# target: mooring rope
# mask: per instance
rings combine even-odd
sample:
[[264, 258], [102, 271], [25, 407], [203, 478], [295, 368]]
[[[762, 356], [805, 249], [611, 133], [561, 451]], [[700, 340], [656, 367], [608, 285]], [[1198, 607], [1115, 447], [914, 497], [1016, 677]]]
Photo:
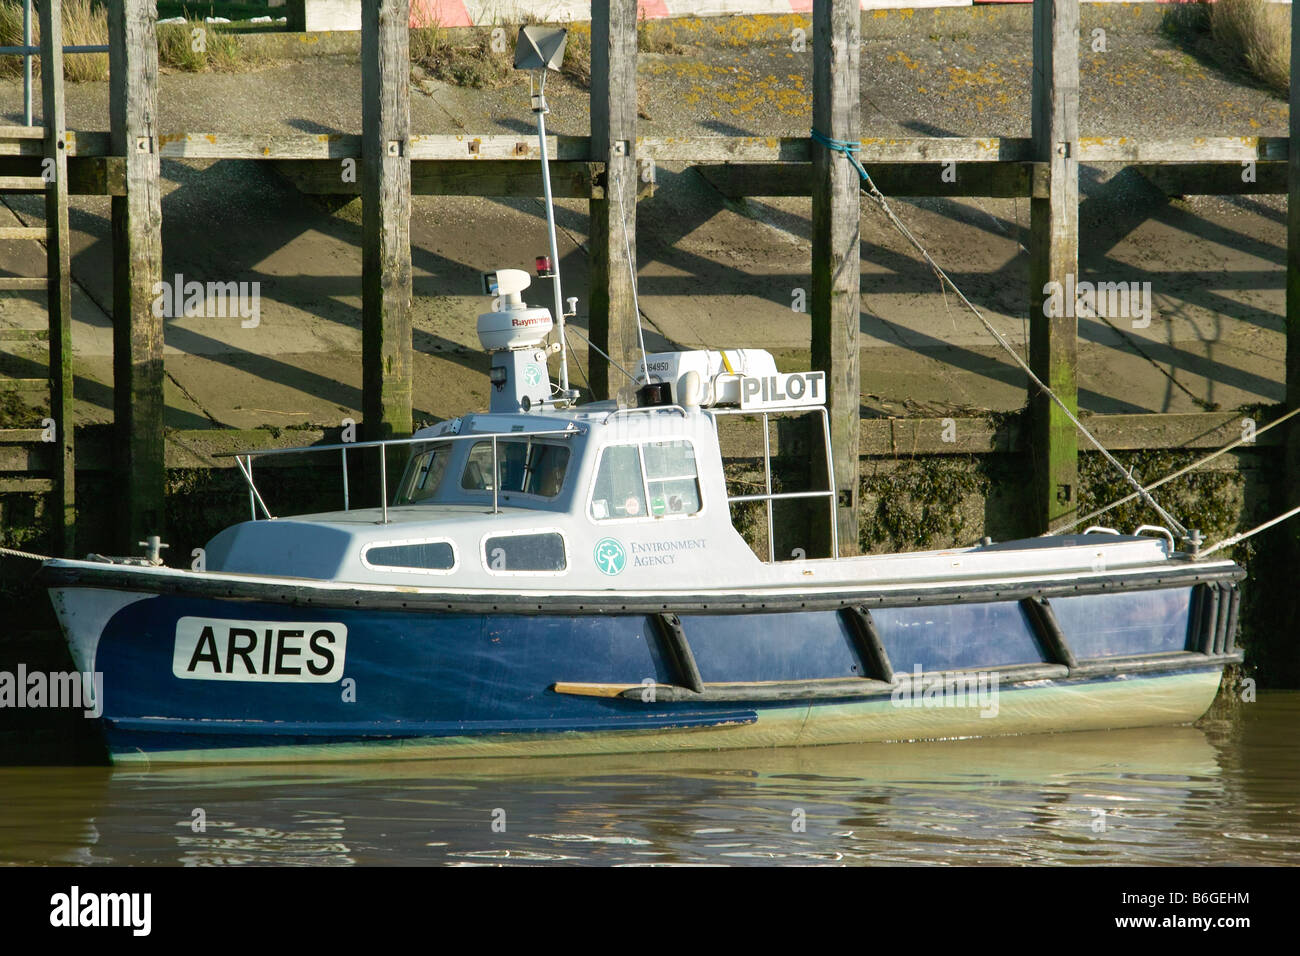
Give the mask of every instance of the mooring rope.
[[567, 331], [572, 331], [582, 339], [591, 348], [595, 350], [602, 356], [615, 368], [621, 372], [635, 384], [640, 384], [639, 380], [630, 373], [605, 352], [593, 343], [580, 329], [573, 327]]
[[899, 232], [914, 247], [941, 282], [946, 284], [1025, 373], [1036, 387], [1060, 408], [1071, 422], [1135, 490], [1136, 495], [1152, 508], [1170, 528], [1185, 540], [1190, 538], [1188, 530], [1154, 500], [1148, 491], [1092, 434], [1054, 391], [1040, 379], [999, 331], [994, 327], [934, 260], [907, 227], [896, 215], [855, 154], [860, 150], [860, 144], [831, 138], [812, 128], [811, 139], [832, 151], [842, 153], [858, 172], [868, 194]]
[[[1152, 490], [1166, 483], [1176, 479], [1200, 467], [1242, 445], [1251, 443], [1253, 439], [1300, 413], [1299, 407], [1256, 429], [1251, 440], [1244, 437], [1237, 439], [1206, 456], [1146, 486], [1148, 490]], [[1064, 527], [1044, 533], [1040, 537], [1051, 536], [1064, 533], [1138, 497], [1135, 492], [1083, 517]]]
[[34, 560], [43, 562], [52, 558], [52, 556], [38, 554], [2, 546], [0, 546], [0, 556], [6, 556], [19, 558], [29, 560]]
[[640, 313], [636, 271], [632, 257], [623, 192], [623, 178], [622, 169], [615, 171], [614, 179], [618, 190], [618, 199], [626, 259], [630, 275], [631, 288], [640, 350], [642, 355], [643, 372], [649, 383], [649, 365], [645, 345]]
[[1232, 546], [1282, 522], [1300, 513], [1300, 505], [1247, 531], [1229, 537], [1208, 548], [1197, 552], [1197, 557], [1204, 557], [1224, 548]]

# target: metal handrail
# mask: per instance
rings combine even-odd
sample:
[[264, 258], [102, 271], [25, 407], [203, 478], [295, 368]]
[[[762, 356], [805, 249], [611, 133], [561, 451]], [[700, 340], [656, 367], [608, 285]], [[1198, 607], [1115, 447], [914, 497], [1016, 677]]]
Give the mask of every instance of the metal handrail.
[[[833, 557], [839, 558], [838, 524], [836, 511], [838, 494], [836, 488], [828, 415], [825, 406], [802, 406], [781, 409], [711, 408], [707, 411], [714, 415], [757, 415], [763, 418], [763, 434], [765, 477], [765, 493], [756, 495], [728, 496], [728, 504], [761, 501], [766, 503], [769, 562], [774, 562], [773, 513], [773, 504], [775, 500], [825, 497], [829, 499], [829, 512]], [[773, 493], [771, 485], [769, 419], [772, 414], [808, 414], [817, 411], [821, 416], [827, 467], [828, 490], [818, 491]]]
[[606, 424], [612, 419], [620, 415], [639, 413], [649, 413], [663, 411], [674, 411], [678, 413], [684, 418], [689, 419], [689, 414], [685, 408], [678, 404], [665, 405], [641, 406], [615, 409], [609, 412], [602, 421], [602, 424]]
[[524, 431], [468, 432], [461, 434], [446, 434], [430, 436], [357, 442], [345, 442], [327, 445], [298, 446], [286, 448], [253, 449], [236, 452], [216, 453], [212, 456], [217, 458], [259, 456], [376, 447], [392, 445], [407, 445], [446, 441], [467, 440], [473, 438], [483, 439], [492, 437], [569, 436], [580, 434], [583, 430], [574, 424], [563, 429]]
[[833, 496], [833, 492], [825, 490], [817, 491], [771, 493], [731, 496], [727, 499], [729, 503], [739, 503], [756, 501], [805, 498], [824, 497]]
[[252, 474], [254, 457], [340, 450], [343, 484], [344, 511], [350, 511], [350, 494], [347, 470], [347, 453], [349, 449], [366, 448], [380, 448], [381, 508], [382, 522], [388, 524], [386, 448], [391, 445], [403, 446], [457, 441], [491, 439], [493, 454], [493, 513], [499, 513], [499, 479], [498, 438], [571, 437], [585, 431], [581, 427], [571, 424], [562, 429], [515, 431], [471, 432], [430, 436], [283, 448], [260, 449], [214, 454], [214, 458], [234, 458], [249, 488], [251, 519], [256, 520], [259, 505], [267, 520], [274, 519], [256, 486]]
[[[40, 55], [42, 49], [36, 45], [14, 45], [12, 46], [0, 46], [0, 55], [12, 55], [28, 57], [35, 57]], [[64, 53], [84, 54], [97, 53], [107, 53], [111, 50], [108, 45], [71, 45], [62, 47]]]

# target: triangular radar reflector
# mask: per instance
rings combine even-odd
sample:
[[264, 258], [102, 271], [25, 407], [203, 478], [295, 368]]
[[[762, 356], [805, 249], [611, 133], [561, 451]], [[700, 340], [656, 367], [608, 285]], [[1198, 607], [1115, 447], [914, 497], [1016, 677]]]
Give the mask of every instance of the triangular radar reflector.
[[517, 42], [514, 67], [523, 70], [560, 70], [567, 36], [567, 29], [538, 25], [528, 25], [521, 28]]

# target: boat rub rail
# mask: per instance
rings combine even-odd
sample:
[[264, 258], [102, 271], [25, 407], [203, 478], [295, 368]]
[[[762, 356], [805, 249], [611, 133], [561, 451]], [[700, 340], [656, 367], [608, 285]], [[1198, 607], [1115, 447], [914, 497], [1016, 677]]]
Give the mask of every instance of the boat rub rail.
[[600, 592], [548, 593], [427, 591], [394, 593], [375, 586], [348, 588], [301, 583], [303, 579], [270, 577], [257, 581], [196, 575], [170, 570], [52, 560], [37, 573], [37, 581], [45, 587], [87, 587], [329, 608], [360, 607], [419, 611], [551, 613], [656, 613], [661, 611], [723, 613], [836, 609], [848, 606], [887, 607], [938, 605], [1158, 589], [1243, 580], [1246, 571], [1230, 562], [1207, 566], [1191, 563], [1179, 566], [1128, 570], [1122, 573], [1070, 577], [1067, 581], [1044, 578], [907, 588], [875, 583], [813, 591], [776, 586], [762, 591], [711, 593], [683, 591], [671, 594]]

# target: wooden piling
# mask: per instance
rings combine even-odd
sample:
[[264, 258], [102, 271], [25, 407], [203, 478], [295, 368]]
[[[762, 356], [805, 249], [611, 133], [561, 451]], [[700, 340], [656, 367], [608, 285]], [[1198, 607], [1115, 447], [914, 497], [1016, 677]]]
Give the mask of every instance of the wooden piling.
[[[1286, 338], [1286, 405], [1288, 410], [1300, 407], [1300, 4], [1293, 4], [1291, 14], [1291, 68], [1289, 138], [1287, 159], [1288, 183], [1285, 320]], [[1300, 505], [1300, 416], [1288, 426], [1285, 460], [1287, 480], [1284, 484], [1284, 504], [1287, 508]], [[1300, 525], [1294, 523], [1290, 533], [1293, 560], [1300, 557]], [[1300, 606], [1300, 602], [1291, 597], [1292, 607]]]
[[412, 429], [412, 289], [410, 240], [411, 172], [409, 151], [410, 129], [409, 90], [409, 0], [373, 0], [362, 5], [362, 201], [363, 205], [362, 326], [362, 398], [363, 430], [368, 441], [409, 436]]
[[[859, 419], [860, 407], [859, 355], [860, 351], [860, 176], [845, 156], [815, 143], [812, 148], [813, 191], [812, 195], [811, 366], [826, 372], [832, 449], [834, 458], [839, 543], [841, 554], [858, 554]], [[859, 142], [859, 90], [860, 15], [857, 0], [815, 0], [813, 8], [813, 127], [831, 139]], [[810, 542], [816, 553], [830, 553], [829, 540]]]
[[[1031, 199], [1030, 260], [1030, 365], [1036, 375], [1053, 390], [1072, 411], [1077, 413], [1077, 323], [1073, 302], [1064, 302], [1068, 276], [1078, 276], [1078, 62], [1079, 0], [1035, 0], [1033, 14], [1032, 147], [1034, 160], [1049, 164], [1050, 195]], [[1034, 486], [1031, 532], [1040, 532], [1076, 511], [1078, 495], [1077, 432], [1062, 410], [1043, 394], [1030, 394], [1031, 436], [1030, 448]], [[1060, 316], [1045, 315], [1048, 283], [1059, 283]]]
[[[637, 0], [592, 0], [591, 78], [590, 91], [591, 160], [605, 164], [604, 196], [590, 201], [590, 261], [589, 332], [593, 343], [608, 353], [614, 362], [631, 374], [640, 356], [633, 291], [636, 257], [637, 168], [635, 154], [637, 115], [636, 67], [637, 61]], [[589, 381], [595, 398], [611, 398], [632, 383], [593, 349], [589, 356]]]
[[49, 333], [49, 392], [57, 452], [54, 468], [53, 523], [58, 551], [71, 557], [75, 546], [75, 509], [74, 434], [72, 417], [73, 383], [70, 284], [70, 257], [68, 215], [67, 141], [64, 103], [63, 46], [60, 4], [42, 3], [40, 11], [44, 153], [47, 278]]
[[163, 535], [165, 480], [163, 320], [152, 308], [155, 284], [161, 281], [162, 266], [157, 93], [158, 68], [155, 4], [150, 0], [120, 0], [108, 5], [110, 81], [110, 136], [112, 152], [125, 158], [125, 194], [112, 198], [114, 423], [116, 435], [116, 467], [120, 490], [118, 544], [129, 553], [136, 553], [138, 542], [153, 534]]

